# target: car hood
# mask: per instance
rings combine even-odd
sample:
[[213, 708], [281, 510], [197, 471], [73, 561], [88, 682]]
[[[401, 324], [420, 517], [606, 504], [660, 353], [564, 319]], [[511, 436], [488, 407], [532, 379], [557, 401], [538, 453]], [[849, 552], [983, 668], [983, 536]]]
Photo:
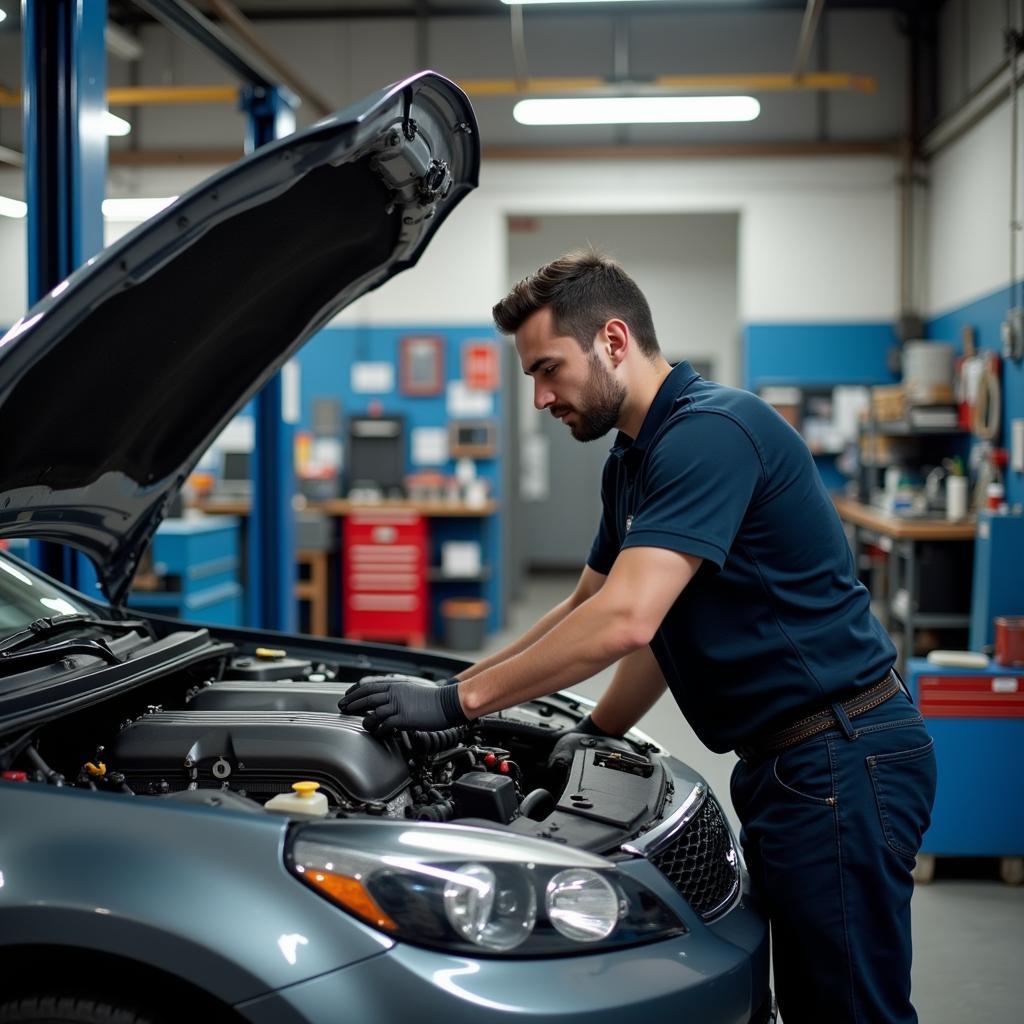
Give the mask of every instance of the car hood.
[[80, 268], [20, 319], [0, 340], [0, 537], [29, 537], [65, 543], [86, 553], [96, 565], [106, 597], [118, 605], [126, 594], [142, 553], [192, 468], [229, 420], [310, 336], [350, 302], [414, 264], [443, 219], [478, 182], [479, 144], [475, 118], [468, 99], [452, 82], [425, 71], [259, 151], [208, 179]]

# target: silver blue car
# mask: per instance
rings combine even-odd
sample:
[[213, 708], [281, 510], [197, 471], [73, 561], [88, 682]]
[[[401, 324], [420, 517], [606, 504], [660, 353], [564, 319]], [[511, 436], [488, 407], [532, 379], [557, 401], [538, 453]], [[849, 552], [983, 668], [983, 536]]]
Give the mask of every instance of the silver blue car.
[[414, 263], [444, 218], [476, 184], [480, 149], [473, 112], [457, 86], [424, 72], [275, 144], [208, 180], [74, 274], [0, 338], [0, 537], [61, 542], [90, 556], [104, 598], [82, 595], [0, 551], [0, 1021], [161, 1022], [190, 1014], [200, 1022], [541, 1021], [760, 1024], [772, 1018], [766, 921], [752, 900], [737, 843], [716, 799], [701, 777], [640, 733], [554, 745], [588, 710], [570, 693], [555, 694], [446, 732], [373, 737], [336, 706], [349, 685], [367, 674], [398, 673], [437, 683], [466, 666], [436, 653], [136, 616], [124, 604], [141, 557], [191, 469], [225, 424], [314, 331], [352, 300]]

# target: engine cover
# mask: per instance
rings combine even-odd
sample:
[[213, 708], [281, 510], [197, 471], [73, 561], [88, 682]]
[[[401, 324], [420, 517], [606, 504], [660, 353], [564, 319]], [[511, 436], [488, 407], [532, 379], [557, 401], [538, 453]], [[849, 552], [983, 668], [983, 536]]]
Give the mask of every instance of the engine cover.
[[135, 791], [153, 793], [182, 790], [193, 786], [243, 790], [254, 799], [265, 800], [277, 793], [290, 791], [291, 782], [303, 780], [317, 781], [333, 805], [393, 801], [409, 784], [408, 766], [394, 739], [383, 741], [368, 734], [357, 719], [334, 712], [189, 710], [154, 711], [126, 725], [108, 746], [105, 757]]

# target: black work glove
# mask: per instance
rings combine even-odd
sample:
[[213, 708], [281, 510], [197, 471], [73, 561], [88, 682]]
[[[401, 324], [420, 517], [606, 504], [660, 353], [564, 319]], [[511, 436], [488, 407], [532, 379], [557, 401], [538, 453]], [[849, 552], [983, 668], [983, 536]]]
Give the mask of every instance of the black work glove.
[[363, 726], [372, 734], [386, 736], [397, 729], [435, 731], [469, 723], [458, 697], [457, 680], [452, 679], [440, 684], [408, 676], [394, 674], [390, 675], [362, 677], [338, 702], [339, 710], [344, 714], [354, 715], [363, 714]]
[[562, 734], [554, 746], [548, 760], [548, 769], [567, 770], [572, 762], [576, 751], [583, 747], [596, 745], [596, 738], [607, 738], [622, 739], [613, 734], [606, 732], [594, 723], [589, 713], [576, 726]]

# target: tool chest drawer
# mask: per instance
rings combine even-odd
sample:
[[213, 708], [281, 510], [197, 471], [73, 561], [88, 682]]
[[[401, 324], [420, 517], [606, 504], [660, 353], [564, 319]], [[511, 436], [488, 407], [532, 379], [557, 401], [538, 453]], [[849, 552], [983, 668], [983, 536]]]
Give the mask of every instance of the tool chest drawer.
[[979, 675], [966, 672], [960, 675], [935, 675], [924, 673], [918, 677], [918, 705], [924, 717], [993, 718], [1024, 718], [1024, 675], [1008, 670], [1004, 673], [992, 675]]
[[938, 771], [937, 790], [931, 825], [923, 839], [921, 854], [944, 856], [984, 856], [1015, 857], [1024, 854], [1024, 818], [1019, 809], [1024, 803], [1024, 673], [1021, 669], [1000, 666], [991, 661], [986, 668], [971, 669], [935, 666], [924, 659], [908, 660], [907, 684], [934, 740]]
[[415, 513], [376, 511], [351, 514], [343, 520], [342, 581], [345, 635], [351, 639], [393, 641], [422, 646], [426, 639], [429, 608], [426, 578], [427, 574], [428, 540], [425, 518]]

